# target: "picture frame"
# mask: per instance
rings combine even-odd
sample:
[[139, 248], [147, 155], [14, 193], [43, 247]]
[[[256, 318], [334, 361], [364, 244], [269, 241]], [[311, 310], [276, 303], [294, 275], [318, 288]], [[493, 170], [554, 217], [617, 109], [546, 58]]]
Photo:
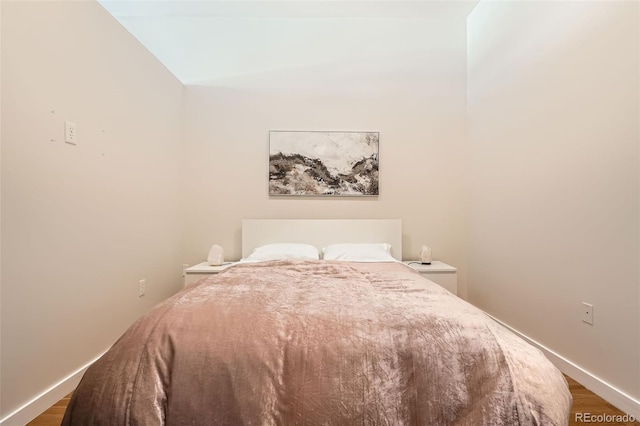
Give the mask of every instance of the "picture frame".
[[269, 196], [327, 196], [374, 197], [379, 195], [379, 132], [371, 131], [293, 131], [271, 130], [269, 134]]

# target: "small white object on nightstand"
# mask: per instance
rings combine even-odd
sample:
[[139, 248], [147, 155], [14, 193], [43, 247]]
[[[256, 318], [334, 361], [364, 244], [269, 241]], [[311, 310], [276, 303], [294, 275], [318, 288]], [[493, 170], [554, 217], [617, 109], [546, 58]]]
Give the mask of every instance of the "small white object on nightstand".
[[431, 264], [432, 260], [432, 249], [425, 245], [423, 245], [420, 252], [420, 262], [423, 264]]
[[457, 271], [455, 267], [449, 265], [439, 261], [432, 261], [431, 264], [423, 264], [419, 261], [404, 261], [404, 263], [411, 267], [418, 272], [424, 277], [438, 284], [452, 293], [457, 295]]
[[222, 247], [214, 244], [211, 248], [209, 252], [207, 261], [209, 265], [216, 266], [221, 266], [224, 262], [224, 252]]
[[206, 261], [198, 264], [185, 269], [184, 280], [184, 285], [185, 287], [200, 279], [210, 275], [219, 273], [228, 267], [234, 264], [236, 262], [230, 262], [219, 265], [211, 265]]

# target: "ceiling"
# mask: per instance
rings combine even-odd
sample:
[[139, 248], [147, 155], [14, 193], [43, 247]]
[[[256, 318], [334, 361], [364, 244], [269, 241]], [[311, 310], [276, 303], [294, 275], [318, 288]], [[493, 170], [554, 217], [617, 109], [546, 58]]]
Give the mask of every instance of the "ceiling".
[[210, 84], [243, 76], [270, 73], [304, 67], [325, 67], [348, 60], [368, 60], [383, 57], [380, 53], [411, 55], [419, 47], [442, 44], [442, 36], [453, 22], [465, 22], [468, 14], [479, 1], [449, 0], [402, 1], [330, 0], [314, 1], [300, 0], [278, 1], [262, 0], [256, 1], [234, 0], [229, 1], [189, 0], [168, 1], [150, 0], [97, 0], [110, 13], [174, 74], [183, 84]]

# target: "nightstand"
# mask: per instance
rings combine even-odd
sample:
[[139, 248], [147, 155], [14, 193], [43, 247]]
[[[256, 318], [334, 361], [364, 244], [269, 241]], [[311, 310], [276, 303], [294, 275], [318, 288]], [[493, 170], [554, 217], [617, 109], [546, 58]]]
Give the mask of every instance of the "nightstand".
[[434, 261], [430, 264], [422, 264], [417, 261], [403, 261], [403, 262], [418, 272], [424, 277], [438, 284], [452, 293], [457, 295], [457, 272], [456, 268], [439, 261]]
[[215, 266], [209, 265], [206, 261], [198, 264], [185, 269], [184, 272], [184, 285], [185, 287], [200, 279], [213, 274], [217, 274], [236, 262], [226, 262], [221, 265]]

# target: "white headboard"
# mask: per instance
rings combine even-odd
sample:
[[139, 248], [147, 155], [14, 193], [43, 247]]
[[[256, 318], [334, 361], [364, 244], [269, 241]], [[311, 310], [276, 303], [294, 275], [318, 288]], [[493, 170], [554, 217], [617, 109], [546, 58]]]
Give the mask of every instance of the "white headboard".
[[246, 258], [256, 247], [271, 243], [306, 243], [315, 245], [319, 250], [330, 244], [343, 243], [388, 243], [392, 246], [391, 253], [395, 259], [402, 260], [402, 223], [400, 219], [243, 219], [242, 224], [242, 257]]

